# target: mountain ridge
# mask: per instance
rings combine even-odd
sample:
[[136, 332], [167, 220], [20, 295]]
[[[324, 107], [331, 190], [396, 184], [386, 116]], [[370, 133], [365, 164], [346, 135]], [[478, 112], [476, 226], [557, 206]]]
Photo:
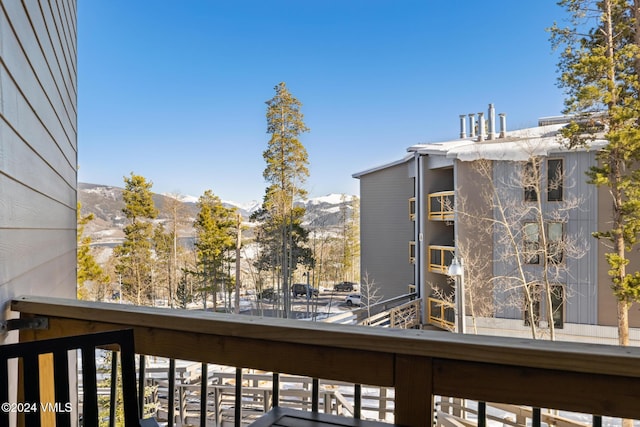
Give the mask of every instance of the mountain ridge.
[[[95, 244], [105, 244], [110, 245], [120, 241], [124, 236], [122, 229], [126, 219], [122, 212], [124, 205], [122, 194], [123, 188], [114, 186], [89, 183], [78, 183], [78, 199], [82, 206], [82, 215], [93, 214], [95, 219], [87, 224], [85, 231], [92, 239]], [[305, 206], [306, 212], [304, 223], [310, 229], [323, 227], [330, 228], [340, 223], [340, 213], [344, 208], [351, 209], [351, 202], [356, 196], [350, 195], [331, 194], [310, 199], [298, 203]], [[160, 213], [154, 222], [160, 223], [167, 222], [169, 218], [163, 208], [170, 199], [175, 199], [181, 201], [183, 205], [183, 212], [186, 220], [177, 233], [182, 237], [194, 237], [192, 224], [198, 212], [197, 202], [198, 198], [191, 196], [176, 196], [172, 194], [165, 194], [153, 193], [153, 200]], [[237, 208], [244, 220], [248, 221], [251, 214], [261, 207], [261, 202], [253, 201], [246, 203], [241, 203], [230, 201], [222, 201], [223, 205]]]

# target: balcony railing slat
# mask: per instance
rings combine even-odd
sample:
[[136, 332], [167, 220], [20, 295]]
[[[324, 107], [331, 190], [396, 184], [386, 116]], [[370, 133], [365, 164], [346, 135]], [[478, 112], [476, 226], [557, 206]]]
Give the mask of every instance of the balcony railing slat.
[[176, 387], [175, 378], [175, 369], [176, 363], [175, 359], [170, 359], [169, 363], [168, 382], [168, 394], [167, 398], [168, 402], [168, 422], [167, 427], [173, 427], [175, 418], [175, 385]]
[[242, 415], [242, 389], [243, 375], [242, 368], [236, 368], [235, 389], [235, 396], [234, 427], [241, 427]]
[[208, 387], [208, 364], [203, 362], [201, 366], [200, 399], [200, 427], [206, 427]]
[[[97, 390], [97, 384], [95, 360], [95, 346], [81, 348], [83, 375], [83, 390], [85, 391], [83, 397], [83, 426], [98, 426], [98, 408], [97, 395], [94, 390]], [[27, 398], [29, 401], [38, 401], [34, 399]], [[26, 425], [32, 425], [30, 422]]]
[[118, 353], [115, 351], [111, 351], [111, 369], [110, 394], [109, 417], [109, 427], [115, 427], [116, 421], [117, 395], [117, 391], [118, 383], [117, 385], [118, 373]]

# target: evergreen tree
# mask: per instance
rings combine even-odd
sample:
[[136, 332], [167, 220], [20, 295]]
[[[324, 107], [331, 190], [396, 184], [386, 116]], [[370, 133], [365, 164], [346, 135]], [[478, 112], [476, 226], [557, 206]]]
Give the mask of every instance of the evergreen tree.
[[[88, 292], [85, 286], [85, 282], [89, 281], [93, 282], [103, 290], [104, 285], [109, 282], [109, 278], [100, 266], [96, 261], [91, 251], [90, 245], [92, 240], [90, 236], [84, 236], [85, 225], [94, 219], [94, 214], [89, 214], [82, 217], [81, 210], [81, 204], [79, 201], [77, 205], [77, 295], [78, 299], [88, 299]], [[105, 292], [99, 292], [100, 295]]]
[[198, 205], [200, 209], [194, 224], [196, 232], [196, 249], [198, 261], [198, 270], [202, 279], [202, 285], [201, 290], [204, 295], [204, 308], [206, 308], [206, 299], [208, 291], [213, 293], [214, 311], [216, 307], [216, 297], [220, 282], [227, 282], [224, 269], [225, 252], [229, 249], [235, 248], [235, 239], [236, 217], [235, 210], [224, 207], [220, 199], [208, 190], [199, 198]]
[[562, 48], [559, 66], [560, 76], [559, 83], [567, 92], [565, 113], [575, 115], [575, 120], [563, 131], [571, 146], [586, 145], [598, 137], [606, 139], [607, 145], [597, 153], [598, 165], [590, 170], [589, 177], [591, 183], [606, 187], [612, 198], [612, 213], [609, 229], [594, 233], [596, 238], [610, 241], [610, 251], [606, 254], [613, 293], [618, 301], [618, 328], [620, 345], [628, 345], [628, 314], [631, 304], [640, 299], [640, 272], [627, 273], [628, 260], [627, 255], [636, 244], [640, 227], [640, 171], [637, 167], [640, 156], [640, 112], [638, 72], [640, 68], [640, 51], [638, 27], [637, 0], [561, 0], [558, 4], [567, 9], [571, 19], [568, 27], [561, 27], [555, 24], [551, 29], [553, 47]]
[[122, 292], [139, 305], [151, 298], [152, 272], [152, 254], [151, 250], [153, 227], [150, 221], [158, 215], [155, 207], [151, 192], [152, 182], [147, 182], [145, 178], [132, 172], [130, 177], [124, 177], [125, 185], [123, 196], [125, 206], [122, 211], [129, 222], [124, 228], [125, 239], [122, 244], [114, 249], [114, 255], [117, 260], [116, 271], [121, 275], [122, 287]]
[[300, 135], [309, 130], [304, 123], [301, 111], [301, 104], [287, 89], [285, 83], [279, 83], [275, 88], [276, 95], [267, 102], [267, 133], [271, 135], [267, 148], [263, 154], [266, 164], [263, 175], [268, 185], [264, 198], [263, 209], [270, 223], [268, 227], [277, 230], [279, 239], [278, 256], [284, 294], [284, 316], [288, 318], [289, 302], [289, 285], [292, 274], [297, 264], [293, 250], [294, 246], [293, 241], [296, 233], [301, 237], [304, 233], [295, 232], [297, 218], [303, 217], [294, 208], [294, 199], [306, 197], [306, 192], [302, 186], [309, 174], [307, 151], [299, 139]]

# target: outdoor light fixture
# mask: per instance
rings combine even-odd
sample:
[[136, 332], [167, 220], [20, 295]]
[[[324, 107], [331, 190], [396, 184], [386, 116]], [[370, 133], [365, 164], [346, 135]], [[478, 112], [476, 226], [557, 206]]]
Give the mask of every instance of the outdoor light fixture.
[[463, 259], [454, 256], [451, 264], [448, 269], [448, 275], [455, 279], [456, 287], [455, 297], [457, 316], [457, 332], [463, 334], [466, 332], [465, 319], [465, 306], [464, 302], [465, 300], [464, 296], [465, 292], [464, 287], [464, 266]]
[[463, 269], [462, 265], [458, 261], [457, 257], [454, 257], [452, 262], [448, 269], [448, 275], [451, 276], [455, 277], [460, 276], [463, 274]]

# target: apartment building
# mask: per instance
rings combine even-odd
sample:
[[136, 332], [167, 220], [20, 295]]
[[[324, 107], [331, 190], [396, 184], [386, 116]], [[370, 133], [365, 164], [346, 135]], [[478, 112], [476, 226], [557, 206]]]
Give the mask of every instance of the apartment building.
[[[455, 301], [456, 285], [447, 272], [455, 257], [464, 262], [466, 290], [466, 315], [484, 320], [485, 329], [510, 329], [513, 333], [527, 335], [531, 320], [545, 327], [551, 320], [557, 329], [567, 331], [576, 325], [617, 326], [616, 302], [611, 292], [603, 244], [591, 236], [594, 231], [606, 229], [610, 216], [610, 199], [606, 191], [587, 183], [586, 173], [595, 162], [595, 154], [606, 142], [598, 139], [585, 148], [569, 150], [560, 142], [559, 131], [568, 121], [564, 117], [541, 118], [537, 127], [508, 131], [505, 114], [500, 114], [497, 130], [495, 109], [490, 104], [488, 112], [460, 116], [460, 134], [455, 140], [414, 145], [407, 148], [408, 155], [398, 160], [354, 174], [360, 181], [361, 211], [361, 274], [376, 286], [385, 299], [415, 291], [423, 301], [424, 323], [428, 323], [429, 299]], [[553, 284], [549, 298], [542, 292], [536, 293], [528, 305], [523, 282], [533, 283], [546, 272]], [[634, 305], [630, 314], [630, 326], [640, 326], [640, 312]], [[631, 269], [638, 269], [640, 258], [633, 254]], [[553, 319], [544, 314], [549, 303]]]

